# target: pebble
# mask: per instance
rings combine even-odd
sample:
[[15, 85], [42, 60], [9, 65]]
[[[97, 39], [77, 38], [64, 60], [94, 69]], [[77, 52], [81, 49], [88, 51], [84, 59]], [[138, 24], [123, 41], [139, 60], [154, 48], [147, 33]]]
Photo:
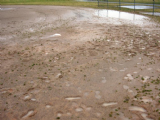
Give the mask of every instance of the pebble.
[[84, 110], [81, 108], [76, 108], [75, 112], [76, 110], [76, 112], [80, 112]]
[[117, 105], [117, 102], [111, 102], [109, 103], [103, 103], [102, 106], [105, 107], [115, 105]]
[[77, 100], [82, 98], [79, 97], [69, 97], [64, 99], [68, 100]]
[[128, 110], [134, 111], [145, 112], [147, 111], [143, 108], [141, 107], [133, 106], [128, 108], [130, 109]]
[[34, 115], [36, 113], [32, 110], [31, 110], [27, 112], [28, 113], [21, 118], [24, 119], [25, 119], [29, 117]]

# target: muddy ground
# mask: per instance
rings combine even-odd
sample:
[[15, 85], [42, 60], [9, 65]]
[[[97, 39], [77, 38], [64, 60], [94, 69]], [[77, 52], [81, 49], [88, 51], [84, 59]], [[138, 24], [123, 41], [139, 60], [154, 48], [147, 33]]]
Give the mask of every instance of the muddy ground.
[[101, 17], [94, 15], [98, 10], [86, 8], [63, 7], [57, 6], [0, 6], [0, 94], [0, 120], [54, 120], [58, 119], [67, 120], [150, 120], [160, 120], [160, 110], [160, 28], [159, 24], [146, 17], [140, 20], [129, 20], [117, 18]]

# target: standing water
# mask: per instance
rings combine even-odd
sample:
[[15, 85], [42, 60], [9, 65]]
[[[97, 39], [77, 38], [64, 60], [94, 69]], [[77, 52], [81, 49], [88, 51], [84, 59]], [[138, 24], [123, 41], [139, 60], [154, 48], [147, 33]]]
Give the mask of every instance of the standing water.
[[108, 18], [106, 17], [115, 18], [121, 19], [132, 20], [140, 20], [148, 18], [147, 17], [140, 15], [133, 14], [125, 12], [123, 12], [112, 10], [96, 10], [95, 13], [96, 16], [103, 17]]

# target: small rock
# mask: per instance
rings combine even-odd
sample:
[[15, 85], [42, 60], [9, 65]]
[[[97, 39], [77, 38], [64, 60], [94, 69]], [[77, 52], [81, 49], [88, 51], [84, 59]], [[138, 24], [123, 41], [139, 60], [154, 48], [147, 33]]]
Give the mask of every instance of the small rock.
[[46, 105], [46, 108], [50, 108], [52, 106], [50, 105]]
[[56, 77], [57, 78], [63, 78], [62, 74], [60, 73], [58, 73]]
[[28, 96], [26, 96], [23, 98], [25, 101], [30, 99], [30, 96], [26, 95]]
[[27, 118], [35, 115], [36, 113], [36, 111], [32, 110], [31, 110], [27, 112], [28, 113], [24, 115], [23, 114], [22, 119], [26, 119]]
[[101, 99], [101, 96], [97, 94], [96, 93], [95, 98], [100, 99]]
[[108, 103], [103, 103], [102, 106], [105, 107], [114, 105], [118, 105], [117, 104], [116, 102], [112, 102]]
[[69, 97], [64, 99], [68, 100], [77, 100], [82, 98], [79, 97]]
[[61, 117], [62, 115], [62, 113], [57, 113], [57, 117]]
[[128, 108], [130, 109], [128, 110], [134, 111], [145, 112], [147, 111], [143, 108], [141, 107], [133, 106]]
[[76, 112], [80, 112], [84, 110], [81, 108], [76, 108]]
[[36, 101], [36, 99], [34, 98], [32, 98], [31, 101]]

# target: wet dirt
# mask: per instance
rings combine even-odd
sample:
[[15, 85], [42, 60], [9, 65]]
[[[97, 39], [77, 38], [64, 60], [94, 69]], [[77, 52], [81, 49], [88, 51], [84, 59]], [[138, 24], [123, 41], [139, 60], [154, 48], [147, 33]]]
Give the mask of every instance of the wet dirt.
[[55, 6], [1, 6], [1, 8], [14, 8], [12, 9], [0, 11], [0, 80], [0, 120], [48, 120], [52, 119], [73, 120], [129, 120], [155, 120], [160, 119], [160, 43], [160, 25], [149, 18], [138, 20], [132, 20], [109, 17], [97, 16], [95, 9]]

